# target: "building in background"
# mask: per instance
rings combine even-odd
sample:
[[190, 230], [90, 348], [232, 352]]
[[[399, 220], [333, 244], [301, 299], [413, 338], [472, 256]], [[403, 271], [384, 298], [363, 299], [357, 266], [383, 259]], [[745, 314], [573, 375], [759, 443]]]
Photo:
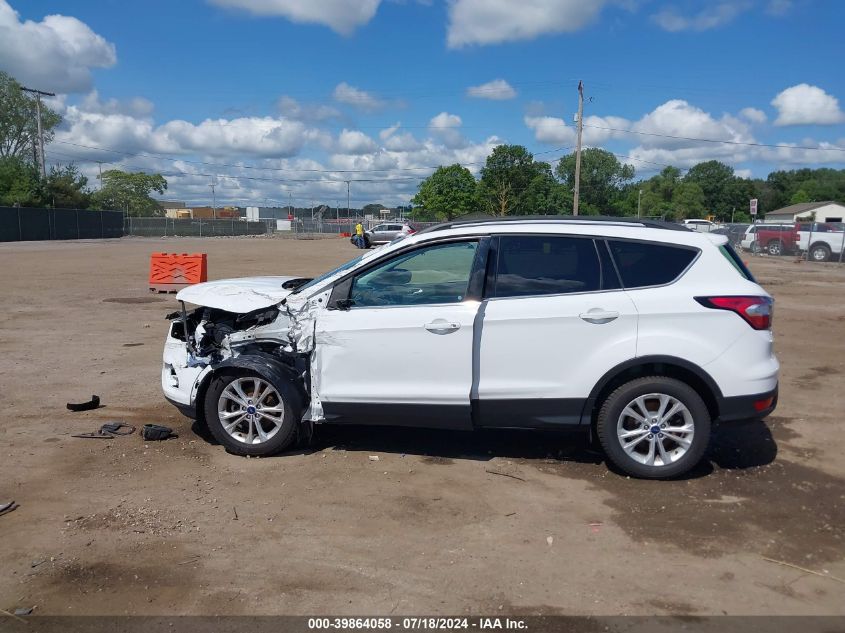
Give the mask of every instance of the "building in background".
[[820, 202], [802, 203], [792, 205], [766, 213], [765, 222], [794, 222], [799, 220], [821, 222], [842, 222], [845, 217], [845, 205], [834, 201], [824, 201]]
[[219, 207], [215, 208], [206, 206], [184, 207], [177, 207], [165, 206], [165, 217], [175, 219], [239, 219], [244, 217], [244, 209], [237, 207]]

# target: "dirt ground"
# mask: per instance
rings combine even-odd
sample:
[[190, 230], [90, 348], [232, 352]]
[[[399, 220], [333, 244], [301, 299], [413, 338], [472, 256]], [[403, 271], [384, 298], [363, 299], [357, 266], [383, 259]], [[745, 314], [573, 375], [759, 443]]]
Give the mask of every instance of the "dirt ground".
[[[267, 274], [315, 275], [357, 254], [346, 239], [306, 241], [250, 238], [161, 240], [129, 238], [119, 241], [0, 244], [0, 501], [15, 499], [21, 507], [0, 519], [0, 609], [36, 606], [37, 614], [648, 614], [845, 614], [845, 584], [767, 560], [768, 558], [845, 579], [845, 435], [842, 428], [845, 321], [845, 266], [797, 263], [791, 258], [748, 258], [753, 271], [776, 298], [775, 334], [782, 370], [780, 407], [765, 423], [725, 426], [714, 435], [709, 456], [691, 477], [673, 482], [637, 481], [611, 472], [582, 436], [525, 432], [461, 433], [376, 428], [319, 428], [313, 448], [263, 460], [231, 456], [161, 398], [159, 375], [166, 314], [177, 307], [173, 296], [152, 296], [146, 288], [149, 254], [158, 251], [208, 253], [210, 278]], [[136, 435], [112, 440], [71, 439], [114, 419], [134, 424], [161, 423], [177, 428], [179, 439], [146, 444]], [[64, 404], [87, 399], [97, 393], [105, 406], [91, 413], [70, 413]]]

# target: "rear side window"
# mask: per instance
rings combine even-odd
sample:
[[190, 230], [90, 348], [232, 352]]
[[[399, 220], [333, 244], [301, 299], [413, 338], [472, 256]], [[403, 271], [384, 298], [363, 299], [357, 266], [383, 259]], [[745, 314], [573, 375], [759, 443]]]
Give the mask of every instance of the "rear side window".
[[491, 297], [511, 297], [596, 291], [601, 289], [601, 267], [593, 239], [550, 236], [501, 236], [499, 244], [494, 288]]
[[736, 252], [728, 243], [719, 247], [719, 249], [722, 254], [743, 277], [749, 281], [756, 282], [752, 274]]
[[697, 250], [663, 244], [643, 242], [608, 240], [609, 245], [625, 288], [633, 288], [662, 285], [672, 282], [686, 269], [696, 256]]

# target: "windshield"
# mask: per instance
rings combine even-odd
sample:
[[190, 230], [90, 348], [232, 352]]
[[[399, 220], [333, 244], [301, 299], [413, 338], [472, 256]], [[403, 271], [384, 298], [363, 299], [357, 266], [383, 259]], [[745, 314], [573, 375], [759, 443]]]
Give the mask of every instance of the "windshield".
[[354, 266], [362, 260], [363, 254], [345, 263], [340, 266], [321, 275], [294, 290], [291, 294], [297, 294], [309, 288], [316, 287], [328, 278], [338, 273], [348, 269]]

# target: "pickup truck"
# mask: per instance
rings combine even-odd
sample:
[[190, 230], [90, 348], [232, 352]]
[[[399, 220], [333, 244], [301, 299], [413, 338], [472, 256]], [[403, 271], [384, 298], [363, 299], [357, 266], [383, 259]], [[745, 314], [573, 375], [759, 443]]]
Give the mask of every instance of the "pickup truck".
[[741, 242], [742, 248], [756, 253], [764, 251], [773, 256], [783, 255], [798, 250], [798, 226], [792, 223], [786, 224], [772, 224], [760, 223], [751, 225], [746, 231]]
[[845, 244], [845, 234], [841, 226], [825, 223], [799, 223], [797, 246], [800, 251], [805, 252], [809, 251], [809, 259], [818, 262], [828, 261], [832, 258], [839, 259]]

